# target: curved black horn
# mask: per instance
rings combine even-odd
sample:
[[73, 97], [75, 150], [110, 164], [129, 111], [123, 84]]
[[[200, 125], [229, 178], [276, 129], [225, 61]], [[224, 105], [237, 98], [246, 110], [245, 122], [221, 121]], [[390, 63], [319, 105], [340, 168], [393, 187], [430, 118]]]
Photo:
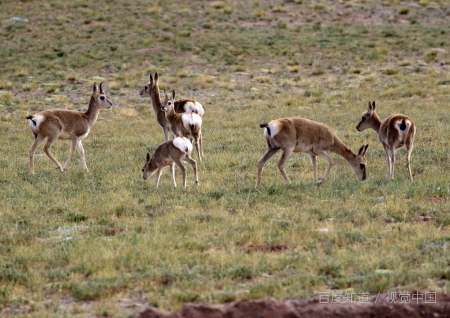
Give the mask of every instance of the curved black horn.
[[100, 93], [103, 94], [104, 93], [102, 87], [103, 82], [101, 82], [99, 86]]

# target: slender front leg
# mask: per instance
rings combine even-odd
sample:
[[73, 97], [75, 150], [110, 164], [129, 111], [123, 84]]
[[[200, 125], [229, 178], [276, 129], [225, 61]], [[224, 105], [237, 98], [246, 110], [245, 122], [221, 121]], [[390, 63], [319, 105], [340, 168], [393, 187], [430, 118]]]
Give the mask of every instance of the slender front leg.
[[200, 143], [200, 152], [203, 159], [204, 153], [203, 153], [202, 138], [202, 134], [200, 131], [199, 145]]
[[173, 186], [176, 190], [177, 186], [175, 178], [175, 163], [172, 163], [170, 166], [172, 179], [173, 185]]
[[291, 182], [289, 178], [286, 174], [284, 166], [288, 158], [291, 154], [293, 152], [294, 148], [285, 148], [284, 150], [283, 148], [283, 153], [278, 163], [278, 167], [287, 184], [291, 184]]
[[316, 160], [316, 156], [312, 155], [310, 155], [310, 157], [311, 163], [313, 167], [314, 177], [314, 184], [318, 183], [317, 182], [317, 169]]
[[60, 171], [60, 172], [64, 172], [64, 171], [61, 165], [55, 158], [51, 152], [50, 149], [54, 142], [58, 139], [59, 135], [56, 135], [48, 137], [47, 142], [44, 147], [44, 151], [47, 155], [57, 167]]
[[67, 170], [70, 163], [75, 152], [75, 150], [77, 146], [78, 141], [78, 137], [76, 137], [72, 139], [72, 141], [70, 149], [70, 153], [68, 158], [63, 169], [65, 171]]
[[178, 160], [174, 160], [176, 165], [179, 167], [182, 173], [183, 179], [183, 188], [186, 189], [186, 169], [185, 167], [179, 159]]
[[39, 146], [45, 139], [45, 137], [40, 135], [35, 135], [35, 140], [29, 150], [30, 162], [30, 174], [34, 174], [34, 155], [36, 150]]
[[329, 174], [332, 166], [333, 164], [333, 160], [325, 150], [320, 150], [314, 149], [314, 150], [318, 155], [326, 160], [329, 164], [327, 169], [324, 174], [322, 178], [318, 183], [318, 185], [322, 184], [323, 183], [327, 180]]
[[391, 161], [391, 180], [394, 180], [394, 173], [395, 157], [395, 149], [391, 148], [390, 147], [389, 153], [390, 151]]
[[256, 187], [260, 186], [262, 175], [262, 171], [266, 162], [276, 153], [278, 152], [280, 148], [269, 148], [267, 152], [261, 157], [257, 164], [258, 168], [258, 173], [256, 185], [255, 187]]
[[156, 188], [158, 188], [160, 179], [162, 173], [162, 169], [163, 168], [159, 167], [157, 172], [156, 181]]
[[83, 147], [82, 142], [80, 139], [77, 144], [77, 148], [80, 154], [82, 160], [83, 168], [84, 170], [88, 172], [89, 170], [86, 163], [85, 156], [85, 152]]
[[[169, 139], [169, 131], [167, 127], [163, 127], [162, 130], [163, 128], [163, 132], [165, 136], [165, 141], [168, 141]], [[172, 135], [173, 137], [173, 134]]]

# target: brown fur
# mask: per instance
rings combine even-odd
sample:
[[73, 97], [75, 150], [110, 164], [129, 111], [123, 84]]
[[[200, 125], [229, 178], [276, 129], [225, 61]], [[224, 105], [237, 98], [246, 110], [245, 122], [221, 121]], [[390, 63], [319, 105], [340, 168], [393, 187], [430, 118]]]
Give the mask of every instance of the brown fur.
[[260, 127], [265, 128], [265, 136], [268, 146], [268, 150], [264, 156], [258, 161], [258, 174], [256, 186], [259, 186], [262, 178], [262, 171], [266, 162], [276, 153], [281, 149], [283, 153], [278, 163], [278, 167], [286, 182], [290, 184], [291, 182], [285, 172], [284, 165], [288, 158], [292, 152], [303, 152], [309, 154], [314, 172], [314, 183], [317, 183], [317, 175], [316, 156], [319, 156], [328, 161], [329, 165], [321, 180], [318, 184], [325, 182], [328, 176], [333, 163], [332, 159], [329, 155], [330, 151], [336, 153], [345, 158], [359, 178], [363, 181], [366, 177], [366, 161], [364, 155], [369, 145], [361, 147], [358, 154], [353, 153], [332, 131], [329, 127], [321, 123], [298, 117], [291, 117], [274, 120], [267, 124], [261, 124]]
[[[394, 178], [395, 150], [406, 145], [407, 151], [406, 163], [411, 181], [413, 180], [410, 164], [410, 157], [413, 147], [415, 132], [416, 130], [414, 121], [408, 116], [401, 114], [394, 114], [382, 121], [376, 113], [376, 107], [375, 102], [371, 103], [369, 102], [368, 110], [363, 113], [362, 119], [356, 128], [359, 132], [369, 128], [373, 129], [379, 135], [379, 139], [383, 146], [386, 153], [389, 171], [391, 179], [395, 179]], [[402, 122], [406, 124], [409, 122], [411, 125], [402, 131], [400, 126]]]
[[[55, 164], [62, 173], [67, 169], [74, 154], [76, 147], [82, 157], [83, 169], [88, 170], [85, 159], [84, 150], [82, 145], [82, 141], [87, 135], [92, 127], [95, 123], [98, 117], [99, 110], [103, 108], [111, 108], [112, 104], [107, 99], [102, 89], [102, 82], [99, 89], [94, 82], [93, 91], [87, 112], [81, 112], [62, 109], [57, 109], [41, 112], [27, 118], [31, 121], [31, 127], [35, 127], [39, 124], [38, 128], [32, 128], [35, 140], [29, 151], [30, 157], [30, 173], [34, 175], [34, 154], [39, 145], [47, 138], [47, 142], [44, 147], [44, 151], [47, 155]], [[57, 139], [70, 140], [72, 141], [69, 158], [63, 168], [51, 153], [50, 148]], [[38, 121], [39, 116], [43, 118], [39, 123]]]
[[[140, 92], [140, 96], [143, 98], [148, 97], [151, 99], [154, 112], [156, 116], [158, 124], [162, 127], [165, 137], [165, 141], [169, 140], [170, 125], [166, 118], [164, 111], [161, 110], [162, 106], [162, 102], [160, 96], [159, 85], [159, 78], [157, 73], [155, 73], [155, 78], [150, 73], [149, 77], [149, 81]], [[191, 99], [182, 99], [175, 101], [175, 113], [185, 113], [185, 105], [189, 102], [196, 103], [196, 101]]]
[[143, 179], [146, 180], [152, 174], [157, 170], [156, 187], [158, 187], [161, 174], [164, 167], [171, 166], [171, 172], [174, 189], [177, 187], [175, 179], [175, 174], [174, 170], [175, 164], [181, 169], [183, 177], [183, 188], [186, 188], [186, 169], [182, 163], [182, 161], [186, 161], [193, 166], [195, 178], [195, 182], [198, 186], [197, 162], [191, 158], [191, 151], [183, 152], [173, 144], [173, 140], [171, 140], [163, 143], [156, 149], [154, 155], [150, 160], [150, 155], [151, 154], [147, 153], [147, 160], [142, 170], [143, 172]]
[[[170, 128], [174, 135], [180, 137], [187, 137], [191, 142], [193, 138], [194, 139], [197, 152], [200, 163], [202, 160], [203, 152], [202, 145], [201, 118], [197, 114], [189, 112], [179, 114], [174, 111], [175, 91], [172, 92], [172, 97], [169, 97], [164, 91], [165, 97], [162, 109], [166, 113], [166, 118], [170, 124]], [[185, 128], [182, 117], [186, 114], [190, 114], [192, 119], [196, 116], [201, 122], [190, 125], [189, 129]]]

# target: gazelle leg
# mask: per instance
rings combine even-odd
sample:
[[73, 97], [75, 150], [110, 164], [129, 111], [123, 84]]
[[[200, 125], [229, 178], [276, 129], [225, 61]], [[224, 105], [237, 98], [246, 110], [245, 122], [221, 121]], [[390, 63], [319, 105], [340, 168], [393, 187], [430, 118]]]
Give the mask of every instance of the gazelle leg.
[[83, 168], [85, 171], [89, 171], [89, 170], [86, 163], [85, 156], [85, 152], [83, 147], [82, 142], [80, 139], [77, 143], [77, 148], [80, 154], [82, 160]]
[[179, 159], [178, 160], [174, 160], [176, 165], [179, 167], [182, 173], [183, 179], [183, 188], [186, 189], [186, 170], [187, 170], [186, 168]]
[[[168, 141], [169, 139], [169, 131], [168, 129], [163, 127], [162, 130], [163, 128], [163, 132], [165, 136], [165, 141]], [[172, 136], [173, 138], [173, 133]]]
[[387, 163], [388, 165], [388, 169], [390, 175], [391, 173], [391, 160], [389, 147], [383, 143], [383, 146], [385, 150]]
[[331, 168], [333, 164], [333, 160], [325, 150], [320, 150], [314, 149], [315, 152], [321, 157], [327, 161], [329, 165], [328, 166], [322, 178], [318, 183], [319, 184], [320, 184], [324, 183], [327, 179], [330, 172]]
[[199, 144], [200, 146], [200, 152], [203, 159], [204, 153], [203, 153], [202, 138], [202, 133], [200, 132]]
[[50, 150], [55, 141], [58, 139], [59, 135], [54, 135], [49, 137], [48, 137], [47, 141], [44, 147], [44, 151], [47, 155], [50, 158], [60, 171], [60, 172], [64, 172], [64, 171], [61, 165], [55, 158], [51, 152], [51, 150]]
[[394, 174], [395, 156], [395, 148], [394, 150], [391, 146], [389, 149], [390, 163], [390, 174], [391, 180], [394, 180]]
[[195, 142], [195, 144], [198, 156], [200, 162], [202, 162], [201, 152], [199, 148], [199, 138], [194, 138]]
[[256, 187], [257, 187], [260, 185], [262, 176], [262, 171], [266, 162], [276, 153], [278, 152], [280, 148], [269, 148], [265, 154], [260, 159], [257, 164], [258, 168], [258, 174], [257, 178]]
[[294, 148], [285, 148], [284, 150], [283, 148], [283, 153], [278, 163], [278, 167], [281, 173], [287, 184], [291, 184], [291, 182], [289, 178], [286, 174], [284, 165], [288, 158], [291, 154], [293, 152]]
[[413, 181], [412, 172], [411, 174], [410, 159], [411, 153], [413, 149], [413, 142], [409, 143], [411, 144], [407, 144], [407, 149], [406, 164], [408, 169], [410, 180]]
[[186, 156], [186, 158], [184, 160], [188, 163], [192, 165], [194, 172], [195, 182], [198, 186], [199, 184], [198, 175], [197, 166], [197, 162], [189, 156]]
[[34, 174], [34, 154], [36, 150], [39, 146], [45, 139], [45, 136], [37, 135], [35, 135], [35, 140], [29, 150], [30, 160], [30, 174]]
[[75, 152], [75, 150], [77, 146], [78, 141], [78, 137], [76, 137], [72, 139], [72, 141], [70, 149], [70, 153], [68, 158], [63, 169], [65, 171], [67, 170], [70, 163]]
[[177, 186], [175, 178], [175, 163], [172, 163], [170, 166], [171, 173], [173, 186], [175, 188], [177, 188]]
[[157, 172], [156, 181], [156, 188], [158, 188], [160, 179], [162, 173], [162, 169], [164, 168], [159, 167]]
[[316, 160], [316, 156], [312, 155], [310, 155], [310, 157], [311, 163], [313, 167], [314, 177], [314, 184], [318, 183], [317, 182], [317, 169]]

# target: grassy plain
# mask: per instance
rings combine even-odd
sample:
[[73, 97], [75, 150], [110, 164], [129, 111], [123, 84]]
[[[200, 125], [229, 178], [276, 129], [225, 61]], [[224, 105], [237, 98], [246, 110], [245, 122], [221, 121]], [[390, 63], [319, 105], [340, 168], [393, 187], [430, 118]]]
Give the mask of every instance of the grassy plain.
[[[25, 317], [106, 316], [125, 317], [149, 305], [175, 311], [185, 302], [221, 303], [237, 299], [269, 297], [280, 299], [309, 298], [321, 291], [379, 292], [428, 288], [446, 292], [450, 287], [449, 151], [450, 27], [448, 21], [450, 10], [447, 1], [268, 1], [94, 1], [22, 1], [0, 2], [0, 203], [0, 314], [19, 314]], [[205, 159], [199, 166], [200, 188], [195, 188], [191, 167], [188, 171], [188, 190], [172, 189], [168, 170], [163, 173], [159, 189], [154, 188], [154, 179], [142, 181], [141, 172], [147, 150], [152, 152], [164, 139], [148, 100], [139, 98], [138, 91], [147, 82], [149, 72], [159, 72], [161, 89], [176, 89], [179, 97], [198, 99], [205, 107], [203, 130]], [[286, 116], [301, 116], [328, 124], [353, 151], [368, 142], [368, 180], [360, 182], [343, 159], [333, 154], [335, 164], [327, 182], [319, 187], [312, 185], [312, 169], [307, 154], [292, 154], [286, 170], [294, 184], [286, 186], [276, 166], [279, 155], [271, 159], [263, 173], [262, 187], [255, 190], [256, 162], [267, 150], [259, 123]], [[25, 116], [45, 109], [60, 108], [80, 110], [87, 107], [93, 81], [103, 81], [107, 96], [117, 107], [110, 111], [102, 110], [99, 119], [84, 142], [89, 173], [83, 171], [78, 153], [66, 173], [60, 174], [39, 147], [35, 164], [36, 175], [29, 175], [28, 149], [33, 141]], [[355, 128], [369, 100], [375, 100], [382, 119], [395, 112], [407, 114], [416, 121], [417, 131], [412, 158], [413, 182], [408, 182], [404, 149], [398, 151], [395, 181], [389, 181], [384, 153], [374, 131], [357, 132]], [[245, 246], [284, 243], [289, 249], [278, 253], [244, 252]], [[53, 153], [63, 163], [69, 154], [69, 142], [57, 141]], [[6, 22], [13, 17], [27, 18], [28, 22]], [[319, 174], [323, 172], [327, 164], [319, 158]], [[327, 235], [314, 229], [329, 228]]]

